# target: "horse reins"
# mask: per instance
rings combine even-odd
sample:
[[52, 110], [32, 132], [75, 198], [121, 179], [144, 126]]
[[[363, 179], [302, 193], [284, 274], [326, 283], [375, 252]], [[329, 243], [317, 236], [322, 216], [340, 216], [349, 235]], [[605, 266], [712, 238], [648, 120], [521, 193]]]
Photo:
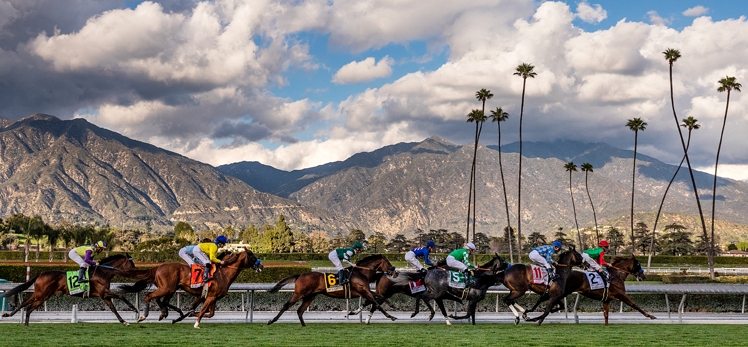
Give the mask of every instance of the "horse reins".
[[614, 266], [611, 264], [609, 264], [608, 267], [618, 270], [627, 274], [633, 274], [633, 273], [622, 269]]

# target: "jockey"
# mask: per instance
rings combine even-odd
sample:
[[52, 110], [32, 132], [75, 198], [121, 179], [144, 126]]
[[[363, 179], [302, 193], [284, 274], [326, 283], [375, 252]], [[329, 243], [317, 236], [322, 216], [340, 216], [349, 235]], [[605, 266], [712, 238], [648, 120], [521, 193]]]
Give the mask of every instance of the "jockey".
[[[198, 246], [199, 245], [189, 245], [185, 247], [184, 247], [179, 250], [178, 254], [181, 258], [185, 260], [190, 267], [195, 264], [195, 261], [194, 248]], [[211, 240], [206, 238], [207, 239], [203, 239], [202, 243], [207, 243], [211, 242]], [[200, 259], [197, 259], [200, 264], [200, 265], [205, 266], [204, 265]]]
[[446, 261], [447, 265], [460, 271], [464, 273], [471, 269], [475, 267], [470, 263], [469, 259], [469, 255], [472, 255], [476, 249], [475, 245], [472, 243], [467, 243], [463, 249], [458, 249], [452, 252], [447, 256]]
[[201, 243], [193, 248], [193, 253], [196, 258], [205, 265], [203, 276], [203, 281], [204, 283], [212, 279], [210, 275], [213, 263], [218, 263], [222, 264], [225, 263], [217, 258], [216, 257], [218, 249], [224, 247], [227, 242], [226, 236], [218, 236], [215, 242], [209, 242]]
[[547, 269], [550, 281], [556, 280], [558, 277], [551, 265], [557, 263], [550, 258], [556, 253], [561, 250], [562, 246], [561, 242], [555, 241], [550, 245], [546, 245], [535, 248], [529, 253], [529, 258], [537, 264]]
[[604, 241], [600, 241], [598, 247], [586, 250], [582, 254], [583, 261], [587, 263], [591, 269], [601, 274], [601, 277], [607, 282], [609, 274], [607, 274], [607, 271], [600, 266], [603, 265], [608, 265], [604, 260], [603, 255], [607, 252], [609, 247], [609, 242], [602, 240]]
[[79, 283], [83, 283], [90, 282], [85, 277], [85, 273], [89, 266], [94, 266], [98, 264], [93, 260], [95, 256], [103, 250], [106, 246], [105, 241], [99, 241], [94, 244], [76, 247], [69, 252], [69, 258], [74, 261], [80, 266], [78, 280]]
[[415, 268], [420, 272], [425, 272], [425, 269], [416, 258], [423, 258], [426, 265], [433, 266], [435, 265], [429, 260], [429, 253], [433, 252], [436, 245], [433, 241], [428, 241], [425, 247], [419, 247], [409, 251], [405, 255], [405, 261]]
[[333, 263], [338, 271], [340, 282], [341, 285], [346, 284], [349, 282], [344, 273], [344, 269], [341, 263], [341, 261], [345, 263], [349, 266], [354, 266], [356, 265], [350, 262], [351, 257], [357, 253], [360, 253], [363, 249], [363, 244], [360, 242], [355, 242], [352, 248], [339, 248], [334, 250], [330, 252], [328, 256], [329, 260]]

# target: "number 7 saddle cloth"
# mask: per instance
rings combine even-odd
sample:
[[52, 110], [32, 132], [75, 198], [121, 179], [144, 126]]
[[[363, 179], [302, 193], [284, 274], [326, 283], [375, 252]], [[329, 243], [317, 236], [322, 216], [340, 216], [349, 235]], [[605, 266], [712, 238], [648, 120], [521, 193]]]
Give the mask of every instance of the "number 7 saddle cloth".
[[[204, 267], [196, 264], [192, 264], [191, 271], [191, 275], [190, 288], [198, 288], [204, 285], [203, 281], [203, 277]], [[217, 267], [215, 264], [212, 268], [210, 277], [214, 277]], [[212, 280], [208, 282], [208, 288], [213, 281]]]

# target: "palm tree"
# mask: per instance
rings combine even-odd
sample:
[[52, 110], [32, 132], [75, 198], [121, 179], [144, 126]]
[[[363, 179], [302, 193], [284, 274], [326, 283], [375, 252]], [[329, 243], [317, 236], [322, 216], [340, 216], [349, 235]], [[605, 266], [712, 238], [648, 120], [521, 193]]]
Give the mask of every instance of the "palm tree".
[[[471, 171], [469, 192], [468, 207], [468, 215], [467, 224], [466, 241], [469, 240], [470, 230], [470, 223], [471, 201], [473, 201], [473, 193], [475, 181], [475, 172], [478, 142], [481, 128], [482, 128], [482, 124], [487, 118], [482, 111], [475, 109], [468, 115], [467, 123], [476, 122], [475, 142], [473, 159]], [[473, 212], [473, 231], [475, 234], [475, 215]]]
[[513, 74], [523, 78], [523, 88], [521, 102], [521, 108], [519, 130], [519, 145], [518, 194], [518, 224], [517, 231], [519, 262], [521, 264], [521, 251], [522, 247], [521, 242], [521, 189], [522, 167], [522, 126], [525, 92], [526, 82], [527, 78], [534, 78], [537, 74], [533, 71], [534, 65], [523, 63], [516, 68], [516, 72]]
[[[702, 226], [704, 240], [708, 240], [707, 230], [701, 206], [697, 188], [691, 164], [687, 152], [687, 147], [681, 131], [674, 105], [674, 96], [672, 79], [673, 63], [682, 56], [678, 50], [669, 48], [663, 53], [666, 59], [669, 63], [671, 104], [674, 118], [681, 142], [689, 172], [696, 201]], [[714, 270], [714, 259], [711, 250], [708, 253], [711, 278], [715, 279]]]
[[626, 125], [629, 129], [635, 132], [635, 145], [633, 165], [632, 182], [632, 189], [631, 212], [631, 229], [632, 251], [632, 255], [635, 254], [635, 248], [634, 225], [634, 196], [635, 186], [636, 164], [636, 160], [638, 140], [638, 132], [645, 130], [647, 123], [640, 118], [635, 118], [633, 119], [629, 119]]
[[[482, 110], [481, 108], [482, 119], [475, 143], [475, 153], [473, 165], [473, 233], [473, 243], [475, 242], [476, 228], [476, 220], [477, 192], [476, 188], [477, 182], [477, 169], [476, 165], [477, 149], [483, 123], [487, 118], [485, 115], [485, 106], [486, 100], [490, 99], [494, 96], [488, 89], [483, 88], [477, 92], [476, 91], [475, 97], [482, 102]], [[473, 259], [475, 262], [475, 253]]]
[[593, 172], [593, 168], [592, 164], [588, 163], [585, 163], [581, 165], [581, 170], [585, 172], [585, 184], [588, 197], [589, 200], [593, 211], [593, 215], [595, 224], [595, 228], [597, 243], [599, 244], [600, 240], [599, 239], [599, 234], [598, 227], [596, 219], [596, 212], [591, 197], [589, 190], [588, 183], [588, 173]]
[[61, 237], [61, 230], [54, 227], [48, 225], [46, 228], [46, 233], [47, 239], [49, 246], [49, 262], [53, 262], [53, 255], [54, 249]]
[[[652, 232], [652, 238], [650, 243], [647, 268], [647, 273], [649, 273], [650, 266], [653, 253], [654, 249], [655, 237], [658, 222], [664, 203], [666, 197], [668, 192], [682, 165], [685, 160], [685, 154], [669, 183], [667, 186], [657, 213]], [[691, 116], [686, 119], [683, 119], [681, 126], [688, 129], [688, 137], [686, 149], [687, 151], [690, 146], [690, 141], [692, 130], [700, 128], [700, 124], [698, 124], [696, 119]]]
[[[496, 110], [491, 110], [491, 118], [492, 122], [496, 122], [498, 125], [498, 143], [499, 163], [501, 180], [506, 212], [507, 220], [507, 225], [511, 231], [511, 226], [505, 182], [503, 172], [502, 162], [501, 155], [501, 131], [500, 124], [508, 119], [509, 116], [507, 112], [503, 111], [503, 109], [497, 107]], [[511, 233], [509, 233], [509, 246], [510, 262], [514, 264], [513, 255]]]
[[[723, 92], [727, 91], [727, 97], [725, 113], [720, 138], [715, 164], [715, 169], [712, 198], [711, 227], [711, 247], [710, 253], [713, 253], [714, 247], [714, 224], [715, 216], [716, 194], [717, 174], [718, 164], [726, 121], [729, 107], [730, 93], [733, 90], [740, 92], [741, 84], [737, 82], [735, 77], [730, 77], [726, 76], [726, 77], [718, 81], [719, 86], [717, 90], [719, 92]], [[710, 271], [713, 275], [714, 271], [713, 266], [710, 266]]]
[[30, 221], [30, 226], [27, 232], [29, 236], [35, 239], [37, 244], [35, 255], [35, 262], [38, 262], [40, 251], [40, 247], [41, 239], [45, 236], [46, 232], [47, 225], [43, 221], [41, 216], [37, 215]]
[[573, 162], [569, 162], [564, 165], [564, 167], [569, 173], [569, 186], [573, 209], [574, 216], [576, 228], [578, 233], [578, 241], [579, 247], [583, 247], [582, 246], [580, 231], [578, 225], [573, 195], [572, 184], [572, 172], [577, 171], [577, 166]]

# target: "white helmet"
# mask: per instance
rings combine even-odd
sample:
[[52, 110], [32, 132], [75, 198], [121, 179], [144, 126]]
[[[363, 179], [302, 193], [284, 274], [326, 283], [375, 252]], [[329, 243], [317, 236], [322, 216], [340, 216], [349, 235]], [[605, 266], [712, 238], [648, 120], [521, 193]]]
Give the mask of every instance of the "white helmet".
[[466, 245], [467, 250], [468, 249], [472, 249], [475, 250], [476, 248], [476, 246], [472, 243], [468, 242]]

